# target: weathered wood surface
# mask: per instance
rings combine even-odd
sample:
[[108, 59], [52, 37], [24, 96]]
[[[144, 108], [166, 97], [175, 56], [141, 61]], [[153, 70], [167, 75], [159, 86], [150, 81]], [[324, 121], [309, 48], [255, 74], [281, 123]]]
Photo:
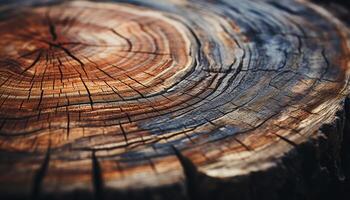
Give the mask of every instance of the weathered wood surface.
[[243, 199], [318, 199], [331, 182], [344, 179], [342, 156], [346, 153], [342, 147], [348, 112], [344, 105], [349, 91], [349, 28], [322, 7], [307, 1], [243, 1], [239, 0], [201, 1], [170, 0], [166, 1], [134, 0], [121, 2], [55, 1], [22, 1], [2, 3], [0, 19], [0, 196], [4, 199], [44, 198], [53, 199], [229, 199], [236, 197]]

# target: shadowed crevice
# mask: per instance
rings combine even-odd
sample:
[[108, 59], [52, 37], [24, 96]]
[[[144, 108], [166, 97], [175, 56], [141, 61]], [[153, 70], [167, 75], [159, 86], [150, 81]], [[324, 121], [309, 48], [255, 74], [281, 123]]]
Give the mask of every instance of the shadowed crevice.
[[95, 154], [95, 151], [93, 151], [92, 154], [92, 167], [93, 171], [92, 172], [93, 178], [94, 196], [95, 200], [103, 200], [104, 198], [104, 194], [102, 173], [99, 162]]
[[34, 200], [39, 199], [40, 193], [41, 193], [42, 185], [43, 180], [47, 172], [47, 170], [49, 166], [50, 158], [51, 147], [50, 143], [45, 156], [45, 157], [41, 166], [35, 174], [34, 177], [33, 181], [33, 185], [31, 199]]

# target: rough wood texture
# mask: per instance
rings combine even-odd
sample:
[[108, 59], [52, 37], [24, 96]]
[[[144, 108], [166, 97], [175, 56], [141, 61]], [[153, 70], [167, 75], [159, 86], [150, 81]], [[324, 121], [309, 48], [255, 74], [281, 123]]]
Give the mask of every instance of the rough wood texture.
[[0, 192], [1, 199], [125, 199], [247, 199], [320, 199], [326, 190], [345, 178], [349, 170], [342, 171], [342, 166], [349, 166], [349, 162], [342, 160], [346, 154], [345, 141], [349, 141], [348, 125], [349, 105], [344, 106], [346, 97], [349, 93], [349, 28], [322, 7], [307, 1], [256, 1], [229, 0], [213, 1], [139, 0], [116, 2], [62, 1], [38, 1], [3, 2], [0, 17]]

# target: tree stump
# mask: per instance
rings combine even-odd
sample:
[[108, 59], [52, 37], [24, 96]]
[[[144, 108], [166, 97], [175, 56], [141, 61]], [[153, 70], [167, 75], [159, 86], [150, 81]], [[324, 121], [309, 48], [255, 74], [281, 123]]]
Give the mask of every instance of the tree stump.
[[1, 3], [0, 32], [0, 199], [237, 199], [320, 199], [336, 183], [345, 179], [343, 154], [346, 139], [348, 135], [349, 105], [346, 98], [349, 93], [350, 46], [349, 27], [324, 8], [308, 1], [253, 1], [229, 0], [213, 1], [137, 0], [112, 2], [32, 0]]

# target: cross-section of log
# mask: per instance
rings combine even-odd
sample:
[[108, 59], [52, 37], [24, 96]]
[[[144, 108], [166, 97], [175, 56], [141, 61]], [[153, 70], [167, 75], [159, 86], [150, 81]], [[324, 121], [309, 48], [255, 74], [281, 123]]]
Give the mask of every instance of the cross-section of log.
[[340, 152], [346, 117], [345, 100], [349, 92], [349, 29], [324, 9], [306, 1], [250, 1], [232, 0], [210, 1], [176, 1], [138, 0], [118, 2], [64, 1], [19, 1], [0, 6], [0, 196], [4, 199], [124, 199], [231, 199], [236, 196], [242, 199], [277, 199], [288, 196], [292, 199], [299, 197], [318, 198], [318, 191], [337, 178], [343, 179]]

